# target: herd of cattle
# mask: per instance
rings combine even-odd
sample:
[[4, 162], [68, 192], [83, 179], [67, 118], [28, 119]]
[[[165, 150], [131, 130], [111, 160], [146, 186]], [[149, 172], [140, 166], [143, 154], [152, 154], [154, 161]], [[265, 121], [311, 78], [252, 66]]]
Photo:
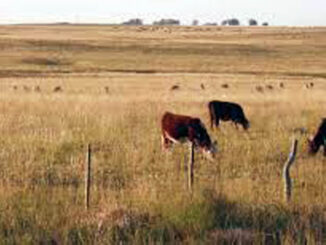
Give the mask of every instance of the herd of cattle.
[[[34, 87], [30, 87], [26, 85], [23, 85], [22, 88], [23, 91], [28, 92], [33, 91], [37, 92], [41, 92], [41, 87], [38, 85]], [[63, 88], [60, 86], [55, 86], [52, 91], [56, 93], [59, 92], [63, 92]], [[12, 87], [14, 91], [16, 91], [20, 88], [16, 85], [15, 85]]]
[[[273, 90], [274, 88], [274, 86], [270, 84], [268, 84], [264, 86], [260, 85], [256, 85], [255, 88], [256, 91], [259, 92], [263, 93], [265, 89], [269, 90]], [[41, 88], [39, 85], [32, 87], [26, 86], [28, 85], [23, 85], [22, 88], [23, 91], [28, 92], [35, 90], [33, 91], [37, 92], [41, 92]], [[314, 83], [312, 82], [307, 83], [303, 84], [304, 88], [308, 89], [312, 89], [314, 87]], [[173, 91], [181, 89], [181, 86], [176, 84], [170, 87], [170, 91]], [[63, 92], [63, 88], [60, 86], [55, 86], [52, 91], [55, 92]], [[230, 85], [226, 83], [222, 83], [224, 84], [221, 84], [221, 88], [227, 89], [231, 86]], [[109, 86], [104, 86], [104, 89], [105, 93], [110, 94], [110, 90]], [[278, 84], [279, 88], [285, 88], [284, 84], [285, 83], [281, 82]], [[202, 82], [199, 87], [203, 90], [205, 90], [205, 86]], [[11, 88], [16, 91], [20, 88], [16, 85], [15, 85]]]
[[[264, 85], [257, 85], [253, 88], [258, 92], [262, 93], [266, 90], [271, 91], [272, 89], [273, 91], [275, 87], [276, 89], [275, 85], [268, 84]], [[303, 84], [303, 88], [307, 89], [311, 89], [314, 88], [314, 83], [312, 82], [308, 82], [310, 83], [305, 83]], [[174, 84], [176, 85], [174, 85], [170, 87], [170, 91], [173, 91], [178, 90], [181, 88], [180, 85]], [[228, 85], [230, 84], [224, 83], [222, 85], [221, 83], [221, 88], [227, 89], [231, 86]], [[282, 82], [281, 81], [278, 85], [278, 86], [280, 89], [284, 89], [285, 87], [284, 83]], [[205, 90], [205, 86], [202, 82], [200, 85], [200, 88], [203, 90]]]
[[[217, 151], [216, 142], [212, 142], [210, 137], [204, 125], [199, 118], [189, 116], [174, 114], [170, 112], [165, 112], [161, 120], [162, 138], [162, 144], [164, 149], [168, 149], [173, 143], [191, 142], [207, 156], [212, 159], [215, 155]], [[218, 101], [215, 100], [208, 103], [208, 107], [210, 118], [211, 129], [219, 126], [220, 120], [225, 121], [232, 121], [235, 125], [240, 124], [245, 131], [251, 126], [243, 111], [242, 107], [237, 103]], [[324, 156], [326, 156], [326, 118], [323, 118], [314, 137], [308, 139], [308, 152], [313, 155], [317, 153], [322, 145], [324, 148]]]
[[[162, 118], [162, 140], [163, 148], [166, 149], [173, 143], [181, 143], [187, 141], [191, 142], [210, 158], [214, 156], [217, 151], [216, 146], [216, 142], [212, 142], [208, 133], [204, 125], [199, 118], [196, 118], [188, 116], [174, 114], [170, 112], [166, 112]], [[210, 117], [210, 125], [212, 129], [219, 126], [220, 120], [225, 121], [232, 121], [236, 127], [239, 123], [245, 131], [250, 127], [250, 123], [246, 117], [241, 106], [237, 103], [218, 101], [215, 100], [208, 103], [208, 109]], [[316, 154], [322, 145], [324, 148], [324, 156], [326, 156], [326, 118], [323, 118], [319, 126], [315, 135], [308, 140], [308, 152], [311, 154]], [[62, 92], [63, 90], [61, 86], [55, 86], [52, 92]], [[311, 82], [305, 85], [306, 88], [313, 88], [315, 84]], [[180, 85], [175, 85], [170, 88], [170, 90], [176, 90], [180, 89]], [[31, 91], [30, 87], [24, 85], [22, 90]], [[257, 91], [263, 91], [263, 87], [259, 86], [255, 86]], [[41, 91], [41, 87], [37, 86], [33, 88], [37, 92]], [[110, 93], [110, 89], [107, 85], [104, 89], [106, 93]], [[222, 84], [222, 88], [229, 88], [228, 84]], [[18, 86], [14, 84], [13, 89], [18, 91]], [[284, 88], [284, 83], [279, 83], [280, 88]], [[204, 84], [201, 84], [201, 88], [205, 89]], [[268, 84], [266, 88], [273, 89]]]

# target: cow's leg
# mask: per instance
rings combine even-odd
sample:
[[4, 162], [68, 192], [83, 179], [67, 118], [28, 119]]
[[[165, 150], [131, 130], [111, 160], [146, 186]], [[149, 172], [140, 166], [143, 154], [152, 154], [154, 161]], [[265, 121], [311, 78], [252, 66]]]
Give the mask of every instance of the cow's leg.
[[214, 126], [216, 125], [216, 114], [215, 116], [214, 112], [211, 111], [211, 108], [210, 111], [209, 115], [210, 117], [210, 122], [211, 130], [214, 130]]
[[179, 141], [174, 139], [170, 136], [169, 136], [167, 132], [164, 131], [162, 135], [162, 142], [163, 150], [167, 150], [173, 145], [171, 144], [178, 143], [179, 143]]
[[236, 129], [238, 130], [239, 129], [238, 126], [237, 122], [233, 121], [233, 123]]
[[165, 151], [169, 149], [171, 142], [165, 135], [164, 132], [161, 137], [162, 141], [162, 150]]
[[219, 128], [219, 118], [215, 118], [215, 124], [216, 128]]
[[165, 150], [166, 146], [165, 142], [165, 138], [163, 134], [161, 136], [161, 144], [162, 150]]
[[214, 129], [214, 125], [215, 121], [212, 115], [210, 115], [210, 122], [211, 130], [213, 130]]

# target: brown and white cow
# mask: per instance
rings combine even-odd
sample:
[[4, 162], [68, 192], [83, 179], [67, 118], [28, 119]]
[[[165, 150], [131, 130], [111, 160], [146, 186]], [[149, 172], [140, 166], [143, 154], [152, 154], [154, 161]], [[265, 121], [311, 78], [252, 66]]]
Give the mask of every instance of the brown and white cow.
[[324, 148], [324, 156], [326, 156], [326, 118], [323, 118], [315, 135], [315, 136], [310, 139], [308, 139], [308, 152], [313, 155], [317, 153], [320, 147], [323, 146]]
[[162, 143], [165, 150], [174, 143], [182, 143], [186, 141], [190, 141], [211, 159], [215, 156], [216, 150], [215, 143], [212, 143], [210, 137], [207, 132], [203, 124], [200, 119], [188, 116], [174, 114], [169, 112], [165, 112], [163, 116], [161, 121], [162, 133]]
[[237, 127], [237, 124], [241, 124], [246, 131], [250, 126], [249, 122], [245, 116], [242, 108], [239, 104], [230, 102], [216, 101], [217, 100], [214, 101], [210, 101], [208, 105], [211, 127], [213, 130], [214, 124], [217, 128], [219, 125], [219, 121], [221, 120], [226, 121], [231, 120]]

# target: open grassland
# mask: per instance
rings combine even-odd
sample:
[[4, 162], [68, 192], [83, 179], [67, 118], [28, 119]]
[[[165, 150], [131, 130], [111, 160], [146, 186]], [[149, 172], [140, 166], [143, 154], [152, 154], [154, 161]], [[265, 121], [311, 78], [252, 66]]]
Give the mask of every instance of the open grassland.
[[[326, 28], [278, 28], [186, 27], [69, 26], [0, 26], [0, 244], [43, 244], [64, 243], [71, 244], [146, 243], [183, 242], [193, 244], [201, 242], [226, 244], [240, 242], [244, 244], [319, 244], [326, 241], [325, 159], [320, 152], [316, 157], [309, 157], [306, 152], [306, 135], [295, 135], [300, 139], [297, 159], [291, 173], [294, 180], [293, 197], [291, 204], [285, 203], [283, 197], [282, 167], [287, 158], [295, 128], [305, 128], [312, 134], [326, 113]], [[212, 138], [218, 141], [219, 154], [214, 162], [206, 161], [200, 153], [196, 154], [194, 191], [191, 196], [185, 186], [184, 161], [188, 154], [186, 146], [176, 145], [171, 153], [161, 152], [160, 117], [165, 110], [200, 117], [207, 127]], [[209, 130], [207, 102], [214, 99], [240, 102], [252, 124], [248, 133], [236, 129], [229, 123], [222, 123], [220, 130]], [[86, 147], [89, 142], [94, 147], [91, 209], [86, 213], [83, 204], [83, 184]], [[180, 90], [170, 91], [172, 85], [179, 85]], [[307, 83], [314, 83], [313, 89], [304, 88]], [[263, 86], [263, 92], [256, 91], [256, 86]], [[60, 85], [61, 92], [52, 91]]]

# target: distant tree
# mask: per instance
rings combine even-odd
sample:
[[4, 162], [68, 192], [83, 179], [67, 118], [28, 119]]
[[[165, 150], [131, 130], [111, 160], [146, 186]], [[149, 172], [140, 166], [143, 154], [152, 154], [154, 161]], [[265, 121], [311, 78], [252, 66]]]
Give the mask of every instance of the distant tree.
[[162, 19], [159, 21], [155, 21], [154, 20], [153, 25], [180, 25], [180, 21], [179, 20], [171, 19]]
[[61, 25], [70, 25], [70, 22], [58, 22], [54, 24]]
[[263, 22], [262, 25], [264, 26], [268, 26], [269, 25], [268, 22]]
[[197, 20], [193, 20], [192, 24], [193, 26], [197, 26], [199, 23], [199, 21]]
[[235, 18], [233, 18], [229, 19], [223, 20], [221, 24], [223, 25], [236, 26], [240, 25], [240, 21], [239, 20]]
[[221, 26], [222, 25], [224, 26], [228, 24], [228, 20], [224, 20], [221, 22]]
[[240, 25], [240, 23], [238, 19], [232, 18], [234, 19], [230, 19], [229, 21], [229, 25], [236, 26]]
[[143, 21], [141, 19], [137, 18], [133, 19], [131, 19], [126, 22], [121, 23], [124, 25], [143, 25]]
[[214, 26], [219, 25], [215, 22], [208, 22], [203, 25], [207, 26]]
[[250, 26], [254, 26], [258, 25], [258, 22], [254, 19], [249, 19], [249, 21], [248, 21]]

